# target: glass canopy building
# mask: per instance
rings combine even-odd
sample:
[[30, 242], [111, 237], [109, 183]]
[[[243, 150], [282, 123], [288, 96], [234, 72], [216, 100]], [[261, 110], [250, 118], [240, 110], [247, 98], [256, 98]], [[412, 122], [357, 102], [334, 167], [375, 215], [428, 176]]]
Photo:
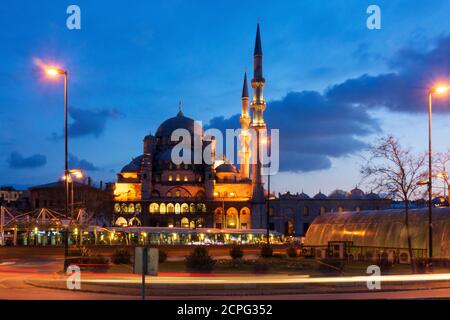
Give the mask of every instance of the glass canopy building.
[[[318, 216], [312, 223], [306, 235], [305, 242], [305, 246], [327, 246], [330, 242], [341, 241], [351, 241], [355, 246], [374, 247], [407, 248], [407, 236], [405, 224], [405, 211], [401, 209], [392, 210], [370, 211], [331, 213]], [[435, 258], [450, 258], [450, 208], [433, 208], [433, 254]], [[422, 249], [428, 249], [428, 208], [422, 209], [411, 209], [409, 215], [411, 239], [413, 248]]]

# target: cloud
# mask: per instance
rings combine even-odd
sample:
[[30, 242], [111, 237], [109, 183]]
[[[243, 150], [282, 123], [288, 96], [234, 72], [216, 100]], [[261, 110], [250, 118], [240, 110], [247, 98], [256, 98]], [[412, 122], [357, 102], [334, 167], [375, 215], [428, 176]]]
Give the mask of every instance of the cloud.
[[99, 171], [99, 167], [98, 169], [93, 163], [88, 161], [84, 159], [80, 159], [74, 155], [73, 154], [69, 154], [69, 164], [70, 168], [77, 169], [79, 169], [87, 171]]
[[19, 169], [36, 168], [41, 167], [45, 165], [47, 161], [46, 156], [39, 154], [35, 154], [28, 157], [24, 157], [21, 153], [14, 151], [13, 150], [7, 159], [7, 162], [10, 168], [15, 169]]
[[[357, 152], [368, 146], [360, 138], [381, 131], [378, 122], [365, 109], [345, 103], [336, 102], [315, 91], [303, 91], [301, 92], [290, 92], [283, 99], [269, 102], [264, 116], [270, 129], [280, 129], [280, 171], [287, 171], [302, 172], [327, 169], [331, 167], [331, 158], [346, 156]], [[239, 113], [229, 118], [219, 117], [212, 118], [207, 127], [223, 130], [227, 128], [239, 128]]]
[[[345, 81], [329, 88], [326, 93], [327, 98], [342, 103], [358, 104], [363, 107], [372, 108], [386, 108], [392, 111], [414, 113], [427, 112], [427, 90], [437, 82], [448, 82], [450, 78], [450, 37], [445, 37], [437, 40], [432, 49], [423, 52], [411, 47], [402, 48], [387, 61], [392, 72], [376, 75], [365, 74]], [[439, 107], [433, 110], [437, 112], [450, 112], [450, 103], [445, 99], [435, 99]]]
[[[93, 109], [95, 110], [82, 109], [71, 107], [69, 110], [70, 117], [73, 119], [73, 122], [69, 124], [69, 136], [75, 138], [87, 136], [91, 135], [95, 137], [99, 137], [104, 131], [106, 127], [107, 122], [110, 120], [116, 119], [123, 116], [121, 112], [115, 109]], [[50, 140], [58, 140], [63, 138], [65, 136], [62, 134], [52, 133]]]

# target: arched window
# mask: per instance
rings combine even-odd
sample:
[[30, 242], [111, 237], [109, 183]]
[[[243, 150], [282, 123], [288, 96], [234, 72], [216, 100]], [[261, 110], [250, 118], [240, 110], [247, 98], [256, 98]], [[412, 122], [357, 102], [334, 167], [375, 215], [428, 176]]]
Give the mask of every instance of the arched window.
[[320, 207], [319, 214], [320, 215], [324, 214], [326, 212], [326, 208], [322, 207]]
[[117, 214], [118, 213], [121, 211], [121, 207], [119, 203], [116, 203], [114, 206], [114, 210]]
[[181, 211], [184, 215], [184, 213], [189, 213], [189, 205], [187, 203], [183, 203], [181, 206]]
[[197, 206], [197, 212], [206, 212], [206, 205], [203, 203], [198, 203]]
[[168, 203], [170, 204], [167, 204], [167, 213], [169, 214], [173, 214], [174, 212], [174, 205], [172, 203]]
[[124, 203], [122, 203], [121, 208], [122, 208], [122, 212], [125, 213], [129, 212], [128, 211], [128, 206]]
[[360, 206], [356, 207], [355, 211], [358, 212], [360, 211], [360, 207], [358, 207]]
[[137, 203], [135, 206], [135, 211], [140, 213], [141, 211], [142, 213], [142, 208], [140, 203]]
[[124, 217], [120, 217], [116, 220], [115, 225], [117, 226], [124, 227], [128, 225], [127, 221]]
[[303, 216], [305, 216], [305, 217], [309, 216], [309, 208], [308, 206], [304, 206], [303, 209]]
[[176, 181], [180, 181], [180, 174], [176, 174]]
[[179, 203], [176, 203], [175, 206], [175, 214], [180, 214], [181, 210], [181, 207]]
[[159, 210], [160, 214], [165, 214], [166, 212], [166, 205], [163, 203], [161, 203], [159, 207]]
[[166, 193], [166, 197], [171, 198], [172, 196], [171, 192], [170, 191]]
[[195, 221], [193, 219], [190, 223], [190, 228], [193, 229], [196, 227]]
[[237, 228], [238, 221], [237, 220], [238, 212], [236, 208], [232, 207], [228, 209], [226, 213], [226, 228], [230, 228], [233, 229]]
[[136, 217], [132, 217], [134, 218], [130, 219], [129, 224], [129, 226], [138, 226], [142, 225], [140, 220]]
[[185, 217], [184, 216], [181, 220], [181, 227], [184, 228], [189, 228], [190, 224], [189, 226], [189, 219]]
[[186, 176], [185, 175], [183, 179], [186, 183], [188, 181], [188, 177]]
[[128, 207], [128, 211], [129, 213], [133, 213], [135, 212], [135, 208], [134, 204], [130, 203]]
[[191, 213], [195, 213], [196, 211], [196, 207], [194, 203], [191, 203], [190, 206], [190, 211]]
[[173, 179], [172, 175], [169, 175], [168, 177], [168, 181], [173, 181]]
[[175, 192], [175, 196], [176, 198], [180, 198], [181, 197], [181, 193], [180, 190], [176, 190]]
[[344, 211], [344, 209], [343, 208], [339, 206], [338, 209], [339, 214], [340, 213]]
[[[149, 210], [151, 214], [154, 214], [159, 212], [160, 210], [158, 203], [151, 203], [149, 207]], [[163, 203], [162, 205], [164, 205]]]

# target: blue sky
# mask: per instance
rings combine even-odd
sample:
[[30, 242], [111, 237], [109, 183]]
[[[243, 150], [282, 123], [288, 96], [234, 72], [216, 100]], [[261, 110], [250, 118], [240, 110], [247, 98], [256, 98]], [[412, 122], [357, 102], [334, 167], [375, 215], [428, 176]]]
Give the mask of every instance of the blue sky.
[[[450, 9], [448, 1], [268, 1], [38, 1], [4, 1], [0, 14], [1, 66], [0, 74], [0, 185], [26, 186], [53, 181], [61, 175], [63, 168], [63, 143], [61, 139], [63, 114], [62, 82], [45, 78], [36, 65], [36, 61], [52, 63], [68, 69], [70, 73], [71, 142], [72, 164], [85, 167], [94, 180], [113, 181], [117, 171], [141, 152], [143, 138], [149, 131], [154, 132], [162, 121], [177, 114], [179, 96], [183, 98], [183, 110], [186, 115], [218, 127], [238, 125], [236, 115], [240, 110], [240, 95], [244, 70], [251, 71], [256, 21], [260, 19], [266, 82], [265, 96], [268, 101], [267, 120], [270, 127], [281, 127], [283, 172], [273, 178], [274, 189], [280, 191], [329, 192], [336, 188], [350, 189], [359, 183], [360, 156], [367, 144], [380, 135], [391, 133], [399, 137], [403, 145], [422, 152], [427, 147], [426, 107], [423, 103], [421, 87], [450, 76], [450, 21], [446, 16]], [[434, 144], [443, 151], [448, 148], [447, 127], [450, 109], [449, 101], [441, 101], [436, 106]], [[366, 29], [366, 8], [371, 4], [379, 4], [382, 14], [382, 30]], [[72, 3], [81, 7], [81, 30], [67, 30], [66, 25], [66, 9]]]

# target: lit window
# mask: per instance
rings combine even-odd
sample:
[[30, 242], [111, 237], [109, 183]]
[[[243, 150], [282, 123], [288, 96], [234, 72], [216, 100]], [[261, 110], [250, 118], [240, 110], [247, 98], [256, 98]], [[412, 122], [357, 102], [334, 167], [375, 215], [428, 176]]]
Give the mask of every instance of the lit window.
[[178, 173], [176, 176], [176, 181], [180, 181], [180, 176]]
[[173, 180], [172, 175], [169, 175], [168, 180], [168, 181], [172, 181]]
[[184, 176], [184, 181], [187, 182], [188, 181], [188, 177], [186, 176]]

